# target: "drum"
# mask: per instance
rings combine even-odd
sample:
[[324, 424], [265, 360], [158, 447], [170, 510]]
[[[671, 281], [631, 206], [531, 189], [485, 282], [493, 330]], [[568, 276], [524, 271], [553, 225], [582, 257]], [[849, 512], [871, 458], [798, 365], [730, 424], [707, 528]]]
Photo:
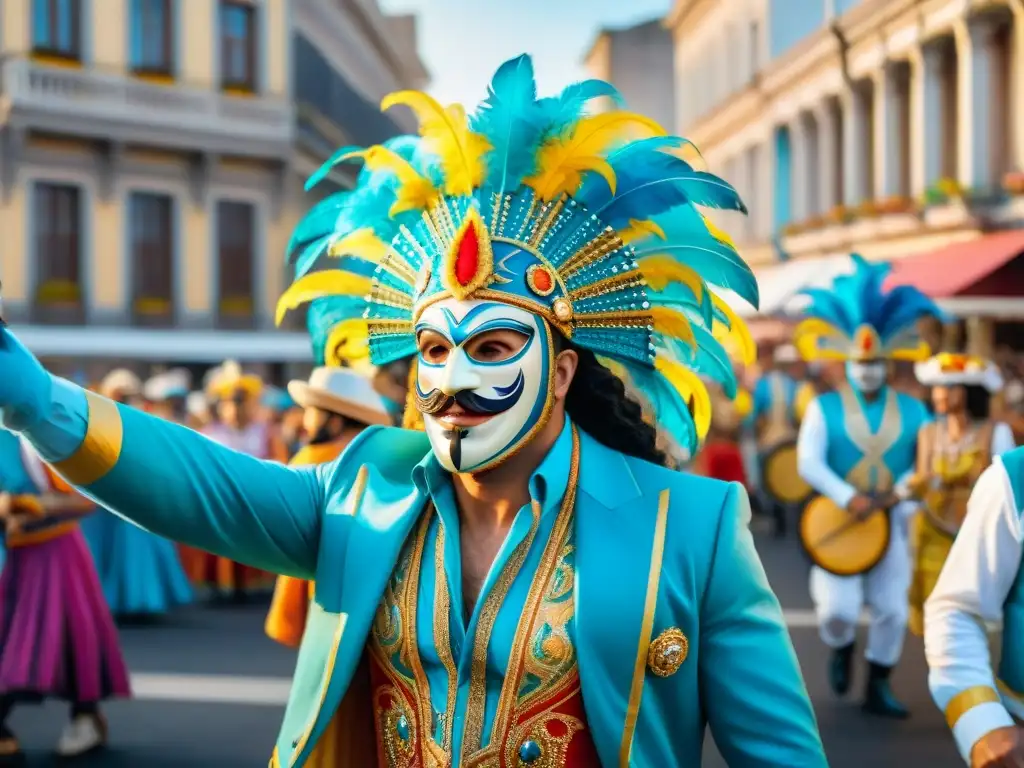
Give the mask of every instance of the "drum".
[[813, 493], [812, 487], [799, 475], [798, 469], [796, 440], [787, 440], [773, 446], [764, 455], [762, 463], [762, 484], [764, 489], [776, 502], [786, 505], [804, 505]]
[[886, 511], [879, 509], [860, 521], [826, 497], [818, 496], [811, 500], [804, 510], [800, 521], [799, 532], [802, 545], [814, 564], [835, 575], [842, 576], [859, 575], [872, 569], [882, 558], [888, 549], [890, 537], [890, 521]]

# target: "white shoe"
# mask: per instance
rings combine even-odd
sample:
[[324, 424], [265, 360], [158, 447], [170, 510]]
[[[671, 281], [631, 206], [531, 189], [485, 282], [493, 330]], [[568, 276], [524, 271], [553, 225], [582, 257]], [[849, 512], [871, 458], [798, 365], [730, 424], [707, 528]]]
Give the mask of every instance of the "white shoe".
[[98, 715], [79, 715], [69, 722], [62, 734], [56, 750], [57, 755], [61, 757], [74, 757], [82, 755], [104, 746], [106, 739], [106, 724], [102, 716]]

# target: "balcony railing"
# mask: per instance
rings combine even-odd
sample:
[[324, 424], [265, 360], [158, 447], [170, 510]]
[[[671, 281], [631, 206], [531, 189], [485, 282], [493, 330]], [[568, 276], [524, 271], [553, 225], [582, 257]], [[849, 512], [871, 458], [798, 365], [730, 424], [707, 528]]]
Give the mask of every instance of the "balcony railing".
[[238, 155], [287, 157], [294, 128], [293, 108], [287, 100], [264, 96], [234, 96], [184, 85], [155, 83], [125, 75], [98, 72], [94, 70], [62, 68], [24, 59], [8, 59], [2, 63], [2, 92], [7, 120], [22, 127], [119, 141], [136, 142]]

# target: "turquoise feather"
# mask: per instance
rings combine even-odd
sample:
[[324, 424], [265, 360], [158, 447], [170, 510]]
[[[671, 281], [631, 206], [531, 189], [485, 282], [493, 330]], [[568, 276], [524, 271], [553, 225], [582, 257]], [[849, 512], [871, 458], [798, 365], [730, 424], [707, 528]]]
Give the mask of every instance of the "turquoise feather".
[[913, 332], [915, 324], [923, 317], [930, 316], [941, 318], [946, 316], [931, 299], [913, 286], [898, 286], [889, 291], [884, 291], [884, 284], [891, 270], [889, 263], [870, 263], [858, 254], [850, 254], [854, 272], [834, 278], [831, 289], [812, 288], [800, 292], [811, 301], [804, 313], [809, 317], [818, 318], [832, 325], [845, 335], [852, 338], [861, 325], [873, 327], [883, 344]]
[[492, 79], [487, 97], [471, 120], [471, 130], [488, 136], [492, 149], [487, 159], [487, 182], [499, 195], [518, 187], [523, 178], [536, 172], [536, 149], [539, 144], [545, 124], [537, 104], [537, 95], [532, 61], [529, 56], [523, 55], [502, 65]]

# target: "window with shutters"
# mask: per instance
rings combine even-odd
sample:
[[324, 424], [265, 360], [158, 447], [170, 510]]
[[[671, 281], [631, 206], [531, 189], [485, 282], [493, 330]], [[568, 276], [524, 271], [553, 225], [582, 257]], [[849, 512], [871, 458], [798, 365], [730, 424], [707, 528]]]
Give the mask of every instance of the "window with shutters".
[[132, 292], [132, 311], [135, 322], [144, 325], [170, 325], [174, 318], [174, 286], [175, 282], [174, 263], [175, 234], [173, 224], [174, 205], [169, 195], [144, 192], [133, 192], [129, 200], [129, 222]]
[[218, 311], [221, 324], [231, 326], [250, 326], [254, 323], [255, 291], [255, 207], [250, 203], [234, 201], [220, 201], [217, 205], [216, 217], [218, 252]]
[[220, 4], [220, 39], [221, 85], [224, 90], [250, 93], [257, 91], [257, 46], [256, 11], [251, 3], [238, 0], [222, 0]]
[[81, 32], [82, 0], [32, 0], [32, 31], [33, 53], [40, 56], [53, 57], [73, 61], [79, 61], [81, 53]]
[[41, 312], [39, 321], [76, 322], [83, 318], [82, 223], [80, 193], [79, 187], [73, 185], [38, 182], [33, 187], [33, 232], [35, 259], [35, 306]]

